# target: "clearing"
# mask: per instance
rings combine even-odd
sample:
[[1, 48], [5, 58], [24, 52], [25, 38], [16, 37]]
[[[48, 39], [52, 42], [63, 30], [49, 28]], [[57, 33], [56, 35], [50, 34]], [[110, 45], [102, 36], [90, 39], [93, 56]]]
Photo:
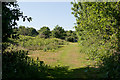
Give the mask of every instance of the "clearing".
[[43, 61], [44, 61], [44, 63], [53, 67], [58, 66], [63, 67], [67, 66], [69, 71], [71, 72], [67, 73], [67, 76], [65, 76], [61, 74], [60, 75], [59, 77], [63, 77], [76, 78], [84, 78], [82, 79], [91, 78], [98, 78], [102, 77], [102, 76], [101, 72], [100, 74], [97, 67], [96, 69], [93, 65], [95, 64], [95, 61], [89, 60], [87, 55], [83, 53], [80, 53], [78, 43], [68, 43], [70, 44], [66, 45], [54, 52], [46, 52], [39, 50], [32, 51], [31, 49], [30, 54], [29, 56], [33, 58], [34, 59], [36, 59], [38, 56], [40, 60]]

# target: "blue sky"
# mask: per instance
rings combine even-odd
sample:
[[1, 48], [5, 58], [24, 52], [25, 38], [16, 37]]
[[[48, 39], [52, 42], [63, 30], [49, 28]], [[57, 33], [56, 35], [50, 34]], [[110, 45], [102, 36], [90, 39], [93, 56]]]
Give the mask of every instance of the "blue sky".
[[33, 27], [38, 30], [42, 27], [45, 26], [49, 27], [52, 30], [57, 24], [62, 27], [66, 30], [76, 30], [72, 27], [74, 27], [74, 23], [76, 22], [75, 17], [71, 14], [72, 10], [71, 11], [72, 4], [71, 6], [70, 2], [18, 2], [21, 12], [22, 10], [24, 14], [25, 15], [29, 16], [33, 18], [32, 22], [29, 23], [28, 21], [24, 22], [23, 23], [21, 19], [18, 23], [18, 26], [22, 25], [28, 27]]

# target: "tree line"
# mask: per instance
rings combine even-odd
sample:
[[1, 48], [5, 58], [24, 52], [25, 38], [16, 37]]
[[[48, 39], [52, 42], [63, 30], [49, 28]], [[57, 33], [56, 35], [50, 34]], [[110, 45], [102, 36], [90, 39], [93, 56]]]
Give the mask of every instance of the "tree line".
[[56, 25], [54, 29], [51, 31], [49, 28], [49, 27], [44, 26], [38, 30], [34, 29], [36, 28], [22, 26], [16, 27], [13, 28], [13, 34], [11, 36], [12, 38], [16, 38], [18, 35], [31, 36], [36, 37], [34, 36], [39, 36], [41, 38], [46, 38], [44, 39], [49, 38], [57, 38], [72, 42], [76, 42], [77, 40], [77, 38], [76, 31], [68, 30], [70, 31], [65, 31], [63, 27], [61, 27], [58, 25]]

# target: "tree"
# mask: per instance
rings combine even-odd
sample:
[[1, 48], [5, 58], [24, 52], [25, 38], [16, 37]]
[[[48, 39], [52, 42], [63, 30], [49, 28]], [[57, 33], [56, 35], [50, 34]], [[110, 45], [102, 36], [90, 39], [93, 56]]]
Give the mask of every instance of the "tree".
[[[79, 40], [81, 47], [86, 48], [84, 52], [88, 54], [91, 57], [95, 57], [92, 59], [94, 59], [98, 60], [101, 65], [105, 64], [105, 68], [108, 74], [108, 77], [113, 78], [114, 76], [114, 78], [118, 77], [118, 74], [120, 74], [120, 69], [117, 67], [120, 67], [120, 54], [119, 56], [120, 50], [120, 14], [120, 1], [118, 2], [82, 2], [84, 3], [78, 2], [79, 3], [75, 2], [71, 4], [73, 4], [73, 7], [71, 9], [73, 10], [72, 15], [73, 13], [76, 18], [77, 26], [75, 27], [76, 29]], [[115, 63], [114, 65], [113, 67], [113, 63]], [[103, 64], [100, 63], [102, 62]]]
[[27, 35], [28, 33], [27, 28], [26, 30], [25, 26], [19, 26], [19, 29], [18, 34], [23, 35]]
[[11, 35], [11, 38], [16, 39], [20, 38], [19, 37], [18, 31], [19, 31], [18, 27], [14, 27], [13, 29], [12, 27], [12, 31], [13, 31]]
[[37, 36], [38, 34], [38, 32], [36, 31], [37, 30], [31, 27], [30, 29], [29, 27], [25, 28], [25, 26], [19, 26], [19, 28], [17, 32], [17, 33], [21, 35], [32, 36]]
[[15, 27], [11, 30], [13, 30], [13, 34], [18, 34], [19, 28], [17, 27]]
[[67, 31], [66, 32], [65, 40], [68, 41], [72, 42], [76, 42], [77, 40], [76, 32], [71, 30]]
[[12, 27], [17, 25], [17, 22], [15, 21], [19, 21], [20, 16], [23, 20], [24, 21], [27, 19], [29, 22], [33, 19], [30, 17], [28, 18], [27, 16], [23, 16], [23, 13], [21, 12], [19, 7], [17, 3], [15, 2], [2, 2], [2, 27], [3, 25], [2, 30], [2, 37], [3, 41], [2, 39], [3, 42], [7, 41], [7, 38], [11, 36], [9, 35], [11, 35], [13, 31], [12, 32]]
[[35, 30], [37, 29], [35, 29], [31, 27], [32, 28], [28, 28], [29, 33], [27, 34], [30, 36], [37, 36], [39, 33]]
[[64, 39], [65, 37], [65, 32], [63, 28], [58, 25], [56, 25], [54, 29], [52, 31], [52, 36], [57, 38]]
[[45, 38], [49, 38], [50, 36], [50, 32], [51, 34], [49, 27], [43, 26], [42, 29], [41, 27], [39, 31], [38, 29], [39, 35], [40, 37]]

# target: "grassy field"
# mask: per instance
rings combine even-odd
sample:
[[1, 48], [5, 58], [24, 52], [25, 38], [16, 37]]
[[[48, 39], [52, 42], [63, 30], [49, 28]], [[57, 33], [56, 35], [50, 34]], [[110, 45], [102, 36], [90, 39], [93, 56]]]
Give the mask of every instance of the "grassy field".
[[[70, 43], [69, 45], [65, 45], [57, 51], [53, 52], [44, 52], [40, 50], [38, 50], [32, 51], [32, 49], [29, 53], [29, 56], [33, 58], [34, 59], [36, 59], [38, 56], [40, 60], [45, 62], [45, 64], [50, 65], [52, 67], [58, 66], [61, 67], [65, 67], [67, 68], [69, 72], [65, 74], [69, 74], [65, 77], [70, 78], [84, 78], [82, 79], [91, 78], [96, 78], [100, 77], [99, 78], [103, 76], [101, 75], [103, 74], [99, 73], [98, 68], [97, 68], [94, 66], [93, 66], [95, 63], [95, 61], [89, 60], [87, 55], [82, 53], [80, 53], [78, 44], [76, 43]], [[64, 74], [60, 74], [59, 77], [63, 77], [64, 79]], [[57, 75], [57, 72], [53, 70], [52, 73], [56, 73]]]
[[30, 53], [29, 57], [30, 56], [35, 59], [36, 59], [38, 56], [40, 60], [45, 62], [45, 64], [47, 64], [51, 66], [58, 66], [56, 65], [63, 66], [68, 66], [72, 69], [75, 68], [84, 67], [90, 65], [91, 65], [95, 62], [93, 61], [87, 60], [87, 55], [83, 54], [79, 52], [79, 48], [77, 44], [78, 43], [71, 43], [68, 45], [66, 45], [61, 48], [57, 51], [53, 52], [46, 52], [39, 50], [34, 50], [36, 51], [31, 50]]
[[[23, 46], [23, 47], [19, 45], [19, 46], [12, 45], [12, 44], [5, 50], [9, 52], [4, 53], [5, 56], [8, 56], [3, 58], [6, 60], [4, 66], [8, 66], [10, 67], [3, 67], [6, 68], [3, 70], [7, 73], [4, 74], [8, 74], [10, 78], [13, 77], [31, 78], [45, 78], [50, 79], [50, 78], [54, 79], [65, 78], [74, 78], [91, 79], [102, 78], [104, 77], [104, 73], [100, 72], [100, 69], [96, 66], [94, 66], [95, 62], [96, 61], [90, 60], [89, 61], [88, 55], [87, 55], [84, 53], [80, 53], [80, 46], [76, 43], [67, 42], [68, 43], [66, 44], [62, 44], [65, 43], [64, 41], [55, 39], [51, 39], [51, 41], [54, 40], [56, 41], [57, 45], [58, 48], [57, 48], [53, 45], [54, 47], [50, 49], [55, 49], [53, 52], [53, 50], [49, 50], [45, 51], [42, 49], [29, 49]], [[34, 59], [35, 60], [29, 59], [31, 58], [26, 58], [26, 57], [22, 55], [27, 53], [28, 51], [28, 56]], [[11, 66], [14, 66], [17, 72], [18, 73], [12, 71], [14, 71], [14, 68]], [[8, 73], [7, 69], [8, 69], [10, 68], [11, 71]], [[36, 45], [38, 44], [35, 38], [36, 43], [35, 41]], [[47, 43], [50, 40], [46, 40]], [[12, 63], [11, 62], [7, 63], [9, 62], [7, 61], [12, 61]], [[30, 47], [35, 47], [31, 45]], [[19, 51], [19, 50], [23, 50], [24, 51]], [[36, 61], [39, 60], [40, 60], [40, 62]], [[45, 40], [39, 39], [43, 41]], [[40, 47], [42, 46], [38, 46], [36, 47]], [[52, 42], [48, 43], [51, 44]], [[12, 52], [9, 51], [13, 50]], [[24, 41], [24, 40], [25, 39], [21, 40]], [[9, 53], [8, 54], [8, 55], [5, 54]], [[12, 57], [8, 58], [10, 56]], [[9, 66], [9, 64], [11, 64], [11, 65]], [[46, 45], [41, 45], [44, 46]], [[16, 55], [17, 54], [19, 55]], [[38, 58], [40, 59], [37, 59]], [[21, 61], [22, 60], [24, 61]], [[5, 79], [5, 76], [4, 77]]]

